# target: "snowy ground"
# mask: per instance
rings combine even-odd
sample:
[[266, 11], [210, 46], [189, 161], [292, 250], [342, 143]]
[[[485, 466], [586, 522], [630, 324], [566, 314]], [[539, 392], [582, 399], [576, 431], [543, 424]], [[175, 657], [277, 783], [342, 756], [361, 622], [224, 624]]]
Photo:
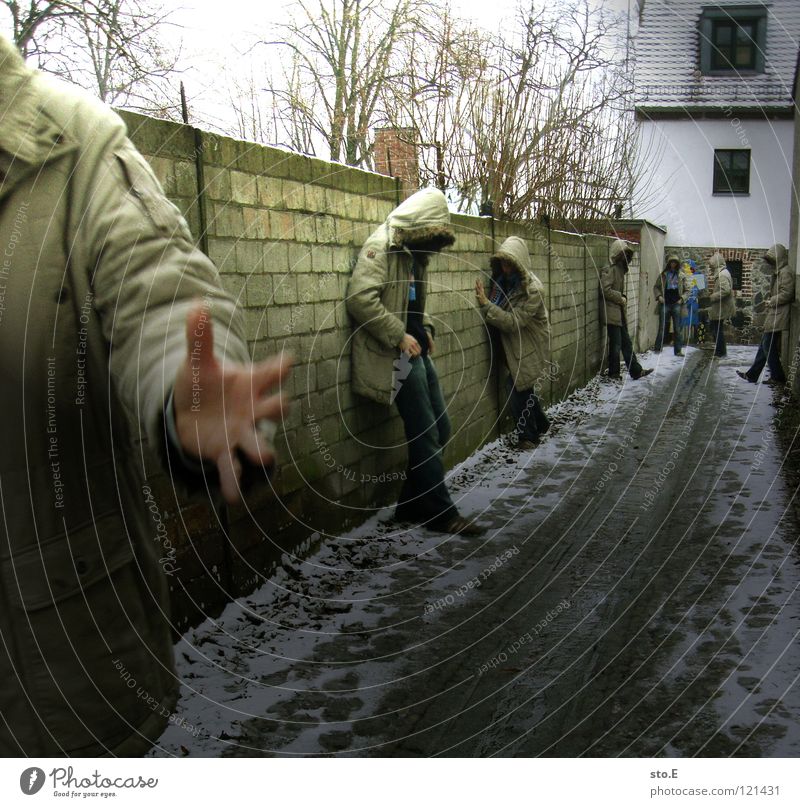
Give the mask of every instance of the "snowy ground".
[[[435, 753], [449, 749], [446, 726], [457, 714], [461, 753], [517, 753], [530, 725], [549, 718], [548, 709], [574, 716], [552, 736], [555, 744], [571, 733], [576, 746], [553, 746], [565, 754], [584, 752], [587, 745], [600, 753], [620, 752], [625, 742], [604, 751], [597, 731], [583, 739], [572, 696], [584, 680], [567, 660], [587, 647], [579, 631], [628, 617], [618, 593], [636, 563], [625, 561], [626, 552], [652, 553], [651, 540], [620, 549], [621, 537], [648, 528], [646, 515], [632, 513], [630, 483], [649, 463], [665, 465], [658, 425], [669, 416], [688, 425], [696, 465], [724, 479], [730, 460], [719, 454], [716, 430], [698, 432], [700, 418], [690, 404], [702, 389], [706, 397], [736, 399], [747, 433], [768, 389], [735, 384], [734, 368], [747, 365], [753, 349], [734, 348], [722, 363], [691, 347], [684, 361], [667, 352], [639, 357], [655, 374], [639, 382], [596, 379], [548, 411], [553, 426], [540, 447], [533, 452], [514, 452], [502, 441], [493, 442], [451, 471], [448, 483], [462, 513], [483, 519], [491, 527], [482, 539], [443, 536], [420, 529], [398, 530], [389, 523], [390, 509], [304, 558], [284, 556], [281, 570], [262, 588], [230, 604], [220, 616], [188, 632], [176, 646], [178, 670], [183, 682], [177, 717], [185, 724], [169, 726], [153, 756], [177, 755]], [[675, 636], [660, 652], [660, 667], [650, 669], [638, 700], [694, 667], [698, 629]], [[491, 648], [507, 649], [521, 633], [511, 626], [516, 615], [527, 608], [526, 625], [536, 625], [536, 648], [514, 649], [511, 662], [481, 672], [493, 659]], [[685, 500], [689, 468], [681, 464], [665, 481], [642, 480], [635, 503], [648, 496], [663, 500], [663, 486], [681, 486], [674, 495]], [[712, 698], [739, 719], [758, 708], [733, 687], [722, 687]], [[797, 621], [762, 643], [762, 661], [788, 662], [786, 640]], [[736, 586], [732, 595], [742, 608], [760, 594], [762, 580], [751, 575], [751, 585]], [[532, 607], [532, 596], [509, 604], [527, 584], [550, 597]], [[547, 656], [557, 643], [573, 641], [574, 649], [547, 666]], [[707, 503], [712, 521], [732, 518], [717, 500]], [[702, 603], [681, 604], [686, 621], [696, 618]], [[660, 746], [663, 753], [687, 753], [666, 736]], [[572, 528], [583, 517], [592, 534], [586, 537]], [[662, 605], [645, 620], [650, 628], [664, 612]], [[759, 684], [766, 673], [757, 665], [749, 677]], [[652, 584], [650, 578], [631, 583], [637, 593]], [[614, 548], [596, 556], [601, 536]], [[793, 599], [785, 619], [798, 620]], [[699, 571], [680, 567], [685, 582]], [[608, 646], [615, 659], [630, 649]], [[777, 550], [784, 574], [787, 551]], [[588, 507], [609, 509], [590, 517]], [[624, 519], [615, 528], [608, 514]], [[513, 680], [492, 681], [498, 673]], [[634, 704], [625, 714], [642, 711]]]

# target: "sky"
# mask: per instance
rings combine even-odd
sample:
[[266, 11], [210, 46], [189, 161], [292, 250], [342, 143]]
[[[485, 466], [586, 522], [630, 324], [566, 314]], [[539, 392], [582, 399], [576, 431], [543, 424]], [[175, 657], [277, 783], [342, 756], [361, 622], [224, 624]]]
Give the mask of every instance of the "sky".
[[[226, 81], [225, 72], [246, 75], [251, 69], [251, 46], [266, 34], [271, 25], [287, 19], [291, 0], [278, 0], [272, 4], [249, 0], [166, 0], [164, 7], [174, 9], [172, 18], [176, 26], [176, 32], [183, 40], [182, 65], [184, 71], [182, 75], [190, 105], [207, 121], [218, 120], [223, 121], [228, 115], [221, 86]], [[504, 21], [512, 18], [522, 0], [452, 0], [452, 9], [462, 17], [469, 18], [490, 31], [503, 27]], [[596, 0], [617, 11], [626, 10], [630, 0]], [[315, 6], [315, 0], [311, 0], [310, 6]]]
[[[179, 79], [184, 83], [193, 122], [229, 131], [232, 115], [228, 99], [231, 77], [262, 76], [264, 68], [265, 48], [253, 50], [253, 44], [268, 36], [271, 26], [287, 19], [291, 0], [268, 2], [261, 0], [159, 0], [165, 11], [170, 11], [172, 26], [161, 34], [165, 41], [181, 51]], [[488, 30], [494, 31], [504, 27], [504, 21], [511, 19], [522, 0], [452, 0], [452, 7], [460, 16], [471, 19]], [[625, 10], [633, 0], [593, 0], [617, 10]], [[9, 33], [8, 16], [0, 6], [0, 32]], [[280, 65], [272, 65], [275, 72], [280, 75]], [[175, 80], [176, 104], [179, 91]], [[312, 8], [317, 0], [309, 0]]]

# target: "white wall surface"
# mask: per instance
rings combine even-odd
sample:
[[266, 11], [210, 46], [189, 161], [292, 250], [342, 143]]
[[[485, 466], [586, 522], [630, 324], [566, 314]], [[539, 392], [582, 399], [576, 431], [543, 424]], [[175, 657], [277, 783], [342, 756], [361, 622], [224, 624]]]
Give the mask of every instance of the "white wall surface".
[[[642, 139], [642, 175], [634, 201], [633, 216], [647, 219], [668, 229], [666, 243], [672, 246], [705, 246], [765, 248], [776, 242], [789, 243], [793, 153], [793, 120], [739, 120], [732, 116], [721, 120], [686, 120], [644, 121], [640, 123]], [[746, 196], [721, 196], [713, 194], [713, 152], [719, 148], [751, 148], [750, 194]]]

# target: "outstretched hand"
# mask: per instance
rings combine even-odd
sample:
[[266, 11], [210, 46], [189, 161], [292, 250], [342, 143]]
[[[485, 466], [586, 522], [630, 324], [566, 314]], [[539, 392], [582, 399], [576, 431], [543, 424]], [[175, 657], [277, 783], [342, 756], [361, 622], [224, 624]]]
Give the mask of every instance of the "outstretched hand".
[[203, 461], [214, 462], [218, 470], [222, 493], [227, 503], [236, 504], [240, 499], [241, 455], [256, 466], [269, 467], [274, 460], [274, 450], [258, 429], [258, 422], [265, 419], [276, 421], [280, 416], [286, 403], [282, 395], [269, 392], [287, 376], [292, 361], [282, 354], [258, 363], [242, 364], [220, 363], [214, 354], [213, 325], [208, 307], [199, 304], [189, 312], [186, 320], [187, 356], [176, 377], [173, 395], [175, 423], [179, 441], [185, 454]]

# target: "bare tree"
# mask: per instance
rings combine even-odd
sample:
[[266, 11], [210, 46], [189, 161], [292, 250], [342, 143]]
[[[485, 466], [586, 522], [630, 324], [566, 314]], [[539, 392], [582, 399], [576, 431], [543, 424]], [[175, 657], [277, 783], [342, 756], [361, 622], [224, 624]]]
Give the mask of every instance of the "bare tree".
[[93, 91], [105, 102], [163, 117], [177, 117], [179, 112], [178, 93], [168, 88], [168, 80], [176, 71], [178, 52], [163, 45], [163, 33], [170, 24], [168, 12], [146, 0], [79, 0], [57, 1], [32, 0], [24, 5], [12, 0], [0, 0], [11, 13], [14, 40], [25, 57], [36, 59], [40, 68]]
[[297, 0], [291, 22], [280, 27], [280, 38], [276, 43], [292, 55], [283, 85], [270, 88], [283, 120], [289, 145], [308, 147], [315, 139], [325, 144], [330, 160], [368, 167], [371, 161], [371, 132], [385, 88], [395, 77], [392, 70], [392, 56], [399, 43], [414, 33], [416, 26], [417, 0], [304, 0]]
[[454, 18], [450, 9], [437, 10], [437, 18], [427, 25], [422, 36], [407, 44], [399, 73], [404, 79], [391, 85], [384, 107], [393, 125], [413, 128], [421, 151], [425, 176], [458, 196], [465, 209], [475, 210], [481, 202], [492, 200], [496, 213], [515, 220], [544, 214], [558, 220], [610, 216], [631, 191], [631, 153], [636, 139], [629, 108], [630, 83], [624, 66], [621, 19], [608, 16], [587, 0], [567, 0], [554, 6], [534, 3], [519, 12], [515, 26], [493, 38]]

